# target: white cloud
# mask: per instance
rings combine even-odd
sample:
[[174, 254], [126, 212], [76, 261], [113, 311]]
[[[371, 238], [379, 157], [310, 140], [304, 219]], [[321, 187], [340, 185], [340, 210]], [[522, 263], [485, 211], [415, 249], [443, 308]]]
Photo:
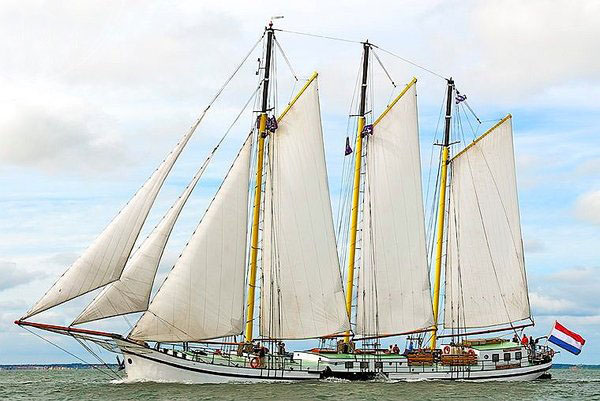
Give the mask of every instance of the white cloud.
[[25, 270], [22, 268], [18, 268], [16, 263], [0, 261], [0, 292], [4, 290], [16, 287], [20, 285], [28, 283], [42, 279], [48, 276], [48, 272]]
[[555, 314], [573, 310], [577, 306], [574, 302], [564, 299], [552, 298], [536, 292], [530, 292], [529, 296], [532, 308], [539, 314], [548, 314], [550, 313]]
[[546, 249], [545, 243], [537, 239], [529, 239], [525, 238], [523, 242], [524, 244], [524, 248], [526, 253], [536, 253], [545, 251]]
[[4, 114], [2, 121], [2, 134], [0, 138], [0, 159], [3, 164], [40, 168], [47, 172], [68, 171], [72, 173], [110, 169], [125, 161], [123, 146], [117, 138], [95, 131], [81, 115], [75, 114], [70, 110], [63, 110], [58, 113], [54, 114], [47, 109], [22, 107], [9, 114]]
[[578, 198], [574, 206], [574, 212], [576, 217], [585, 222], [596, 224], [600, 224], [600, 190], [596, 190], [585, 193]]

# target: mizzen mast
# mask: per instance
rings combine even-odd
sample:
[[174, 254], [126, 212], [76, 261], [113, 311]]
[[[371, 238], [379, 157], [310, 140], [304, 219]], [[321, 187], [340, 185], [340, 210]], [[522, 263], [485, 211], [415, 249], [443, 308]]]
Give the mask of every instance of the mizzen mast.
[[439, 312], [439, 303], [443, 246], [446, 200], [447, 174], [447, 168], [449, 161], [450, 133], [451, 127], [451, 121], [452, 103], [454, 87], [454, 82], [451, 77], [447, 82], [447, 92], [444, 136], [442, 145], [442, 151], [440, 171], [440, 188], [438, 212], [436, 249], [435, 266], [435, 271], [433, 297], [433, 313], [434, 323], [432, 329], [431, 343], [430, 344], [432, 350], [436, 348], [437, 333]]
[[264, 155], [265, 139], [267, 135], [267, 119], [269, 87], [272, 51], [274, 31], [272, 21], [266, 30], [267, 36], [267, 42], [265, 58], [263, 84], [261, 113], [259, 119], [259, 129], [257, 142], [256, 175], [256, 182], [253, 206], [253, 214], [251, 238], [250, 259], [250, 264], [248, 284], [247, 318], [245, 332], [245, 342], [250, 343], [253, 339], [253, 329], [257, 263], [259, 232], [260, 212], [262, 189], [262, 182]]
[[[370, 45], [367, 41], [363, 43], [363, 55], [362, 78], [361, 84], [356, 143], [354, 151], [355, 157], [351, 218], [349, 237], [349, 247], [346, 292], [346, 310], [349, 320], [351, 321], [355, 261], [358, 218], [361, 175], [362, 153], [362, 141], [363, 137], [362, 132], [365, 125], [365, 118], [366, 100], [369, 60]], [[344, 343], [349, 343], [350, 339], [350, 332], [348, 331], [345, 336]]]

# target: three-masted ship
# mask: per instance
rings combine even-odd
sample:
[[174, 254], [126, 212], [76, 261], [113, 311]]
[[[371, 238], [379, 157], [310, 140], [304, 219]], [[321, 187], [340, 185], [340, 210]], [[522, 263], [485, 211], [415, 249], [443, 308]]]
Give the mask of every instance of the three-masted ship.
[[[518, 205], [511, 119], [507, 116], [459, 152], [451, 156], [452, 108], [456, 92], [452, 79], [447, 80], [445, 127], [440, 153], [437, 218], [432, 291], [428, 257], [421, 177], [416, 80], [412, 79], [376, 120], [368, 110], [368, 91], [372, 45], [364, 41], [353, 150], [347, 141], [347, 156], [353, 163], [346, 227], [337, 244], [326, 168], [317, 74], [313, 74], [279, 115], [271, 101], [275, 30], [271, 24], [264, 30], [257, 120], [183, 252], [152, 299], [151, 294], [161, 257], [178, 217], [218, 146], [201, 166], [184, 191], [145, 240], [133, 250], [152, 205], [172, 167], [201, 122], [201, 116], [140, 189], [85, 252], [16, 324], [70, 335], [81, 341], [93, 341], [121, 355], [128, 379], [204, 383], [243, 381], [305, 380], [335, 377], [350, 379], [481, 379], [518, 380], [538, 378], [552, 366], [552, 351], [540, 346], [524, 346], [501, 337], [481, 338], [486, 333], [518, 330], [533, 323], [528, 297]], [[32, 322], [31, 317], [95, 290], [100, 292], [68, 327]], [[80, 324], [137, 312], [144, 312], [127, 336], [82, 328]], [[286, 351], [283, 341], [317, 339], [320, 345], [307, 351]], [[406, 350], [382, 347], [382, 340], [408, 335], [412, 345]], [[443, 324], [440, 313], [441, 273], [445, 272]]]

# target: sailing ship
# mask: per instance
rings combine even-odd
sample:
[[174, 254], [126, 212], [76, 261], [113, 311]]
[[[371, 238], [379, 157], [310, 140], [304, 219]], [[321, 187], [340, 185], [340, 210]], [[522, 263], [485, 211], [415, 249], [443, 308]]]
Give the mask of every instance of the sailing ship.
[[[452, 78], [447, 80], [445, 127], [440, 153], [437, 218], [432, 292], [427, 246], [420, 160], [416, 78], [410, 81], [379, 117], [370, 122], [367, 91], [374, 44], [362, 41], [361, 75], [354, 147], [347, 141], [347, 155], [353, 166], [345, 236], [335, 230], [326, 168], [317, 74], [313, 74], [277, 117], [271, 99], [275, 32], [271, 22], [261, 38], [264, 43], [259, 76], [260, 110], [254, 114], [257, 120], [188, 243], [155, 295], [151, 295], [160, 260], [178, 217], [219, 146], [215, 147], [172, 207], [134, 252], [134, 247], [153, 203], [175, 162], [198, 127], [209, 106], [140, 189], [85, 252], [16, 324], [71, 336], [83, 343], [91, 341], [121, 355], [128, 379], [201, 383], [311, 380], [332, 377], [351, 379], [466, 379], [525, 380], [539, 377], [552, 366], [553, 351], [543, 346], [524, 346], [501, 337], [481, 338], [487, 332], [516, 331], [532, 324], [520, 227], [510, 114], [459, 152], [451, 156], [452, 107], [456, 92]], [[34, 322], [31, 317], [95, 290], [100, 292], [68, 327]], [[142, 311], [142, 315], [127, 335], [80, 328], [80, 324]], [[409, 336], [412, 345], [403, 353], [380, 346], [385, 337]], [[319, 340], [319, 346], [308, 350], [287, 352], [282, 341]], [[439, 314], [442, 271], [445, 275], [443, 324]]]

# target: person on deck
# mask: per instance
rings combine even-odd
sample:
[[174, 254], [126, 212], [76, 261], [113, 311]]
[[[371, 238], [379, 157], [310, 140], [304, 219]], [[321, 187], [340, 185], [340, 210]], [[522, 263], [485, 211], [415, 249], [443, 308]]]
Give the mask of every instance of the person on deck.
[[529, 340], [529, 345], [533, 354], [535, 354], [535, 347], [536, 343], [532, 335], [531, 337], [530, 335]]
[[517, 344], [519, 344], [520, 340], [519, 342], [519, 338], [517, 334], [515, 333], [512, 339], [512, 343], [513, 342]]
[[398, 344], [394, 344], [393, 349], [392, 347], [392, 352], [395, 354], [399, 354], [399, 350], [400, 351], [398, 346], [396, 345]]
[[265, 367], [265, 359], [266, 351], [265, 347], [260, 347], [258, 353], [260, 365], [261, 369]]
[[528, 338], [524, 333], [521, 341], [521, 343], [523, 346], [527, 346], [529, 342], [529, 339]]

